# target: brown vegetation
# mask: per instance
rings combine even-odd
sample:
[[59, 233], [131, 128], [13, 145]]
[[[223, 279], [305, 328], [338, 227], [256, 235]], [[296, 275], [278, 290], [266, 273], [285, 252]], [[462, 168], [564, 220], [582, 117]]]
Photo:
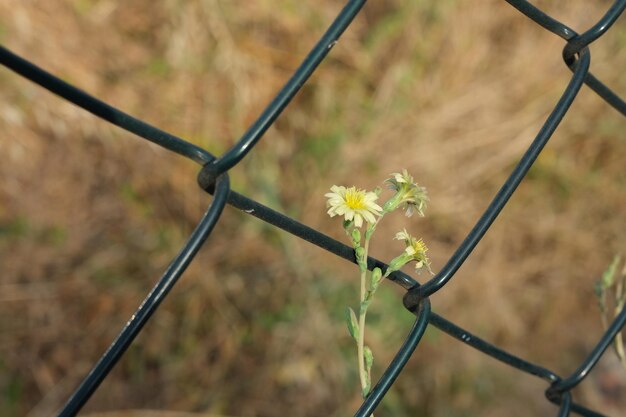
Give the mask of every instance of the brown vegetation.
[[[428, 242], [434, 270], [439, 269], [464, 237], [540, 127], [571, 77], [559, 57], [564, 42], [537, 26], [502, 1], [387, 1], [370, 1], [311, 80], [252, 153], [230, 173], [234, 189], [342, 240], [339, 223], [325, 215], [323, 195], [333, 183], [373, 188], [390, 173], [406, 167], [429, 191], [431, 202], [426, 219], [411, 220], [407, 228]], [[0, 415], [46, 417], [62, 404], [131, 315], [191, 231], [211, 199], [196, 186], [197, 166], [99, 120], [4, 69], [0, 73]], [[147, 327], [84, 409], [87, 416], [134, 416], [279, 416], [350, 415], [359, 403], [351, 342], [342, 322], [344, 306], [355, 301], [358, 281], [353, 265], [228, 207], [212, 236]], [[343, 4], [338, 1], [253, 0], [23, 1], [0, 0], [0, 41], [11, 50], [125, 111], [219, 154], [238, 138], [283, 84]], [[603, 333], [592, 285], [616, 253], [626, 250], [626, 120], [585, 88], [520, 189], [458, 275], [431, 299], [435, 311], [501, 347], [564, 375], [574, 370]], [[544, 382], [505, 367], [431, 328], [381, 407], [380, 416], [551, 415], [557, 410], [543, 398]], [[392, 357], [413, 319], [401, 306], [402, 291], [387, 284], [371, 308], [370, 344], [377, 355], [374, 379]], [[576, 393], [577, 400], [614, 416], [625, 406], [625, 376], [609, 354]], [[626, 96], [626, 31], [623, 19], [592, 48], [592, 70], [611, 87]], [[536, 3], [578, 31], [590, 27], [611, 2], [545, 0]], [[406, 224], [400, 216], [389, 217], [378, 231], [371, 254], [389, 260], [400, 250], [384, 240]]]

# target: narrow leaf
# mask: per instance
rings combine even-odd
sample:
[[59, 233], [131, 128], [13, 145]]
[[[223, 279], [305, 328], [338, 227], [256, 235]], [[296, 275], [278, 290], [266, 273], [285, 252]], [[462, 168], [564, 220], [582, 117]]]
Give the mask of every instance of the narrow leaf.
[[612, 262], [605, 272], [603, 273], [601, 283], [602, 281], [602, 287], [606, 289], [610, 287], [614, 284], [618, 265], [621, 260], [619, 256], [615, 256]]
[[358, 341], [359, 337], [359, 328], [357, 318], [355, 313], [353, 309], [347, 306], [346, 311], [346, 319], [348, 330], [350, 334], [355, 341]]
[[364, 346], [363, 352], [364, 354], [365, 376], [365, 385], [362, 389], [363, 398], [366, 398], [370, 392], [371, 388], [371, 370], [373, 363], [373, 355], [371, 350], [368, 346]]
[[373, 363], [374, 360], [372, 351], [371, 350], [368, 346], [364, 346], [364, 348], [365, 368], [368, 374], [370, 373]]

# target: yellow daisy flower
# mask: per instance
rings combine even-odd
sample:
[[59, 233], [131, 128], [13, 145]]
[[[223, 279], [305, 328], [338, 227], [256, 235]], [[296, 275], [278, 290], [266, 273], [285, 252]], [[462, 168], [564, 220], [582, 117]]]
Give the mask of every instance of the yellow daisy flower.
[[359, 228], [363, 225], [363, 220], [370, 224], [376, 223], [376, 216], [382, 215], [382, 208], [374, 202], [379, 198], [375, 192], [369, 192], [353, 187], [345, 188], [347, 187], [332, 185], [330, 193], [324, 194], [328, 199], [327, 204], [329, 217], [333, 217], [337, 215], [343, 216], [346, 221], [354, 221], [354, 225]]

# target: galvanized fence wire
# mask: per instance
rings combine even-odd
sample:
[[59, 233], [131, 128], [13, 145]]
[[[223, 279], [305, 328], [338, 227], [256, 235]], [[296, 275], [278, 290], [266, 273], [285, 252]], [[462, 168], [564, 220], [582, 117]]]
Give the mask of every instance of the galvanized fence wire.
[[[131, 116], [67, 83], [8, 50], [0, 45], [0, 63], [18, 74], [99, 117], [111, 123], [198, 163], [201, 167], [198, 177], [200, 187], [214, 196], [204, 215], [184, 246], [109, 347], [74, 392], [57, 415], [63, 417], [76, 415], [107, 376], [171, 290], [211, 233], [227, 204], [303, 239], [351, 262], [356, 262], [352, 248], [230, 189], [228, 170], [237, 165], [254, 147], [326, 56], [365, 4], [366, 0], [349, 0], [333, 22], [279, 93], [233, 147], [218, 158], [197, 146]], [[431, 311], [429, 296], [442, 289], [452, 278], [480, 241], [523, 179], [558, 126], [584, 84], [588, 86], [616, 110], [626, 116], [626, 103], [609, 88], [589, 72], [591, 59], [589, 46], [609, 30], [626, 8], [626, 0], [616, 0], [601, 19], [581, 35], [524, 0], [505, 0], [511, 5], [545, 29], [564, 39], [563, 60], [573, 73], [572, 77], [555, 106], [536, 136], [488, 207], [439, 273], [422, 285], [408, 275], [399, 271], [392, 274], [389, 279], [407, 290], [403, 300], [404, 306], [416, 316], [415, 323], [392, 361], [354, 416], [370, 416], [392, 385], [415, 350], [429, 324], [481, 352], [516, 369], [546, 380], [549, 385], [545, 392], [547, 399], [558, 406], [558, 416], [567, 416], [572, 412], [585, 416], [599, 416], [603, 415], [573, 402], [571, 390], [586, 378], [626, 322], [626, 309], [620, 312], [582, 363], [570, 375], [563, 377], [544, 367], [522, 359], [478, 337]], [[386, 264], [370, 256], [367, 268], [386, 268]]]

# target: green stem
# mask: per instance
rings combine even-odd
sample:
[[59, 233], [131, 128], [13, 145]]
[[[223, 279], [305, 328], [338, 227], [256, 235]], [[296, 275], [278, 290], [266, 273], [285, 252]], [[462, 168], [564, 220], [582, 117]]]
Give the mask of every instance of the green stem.
[[[364, 348], [365, 318], [367, 308], [359, 307], [359, 335], [357, 343], [357, 351], [359, 375], [363, 396], [365, 397], [366, 393], [365, 390], [367, 386], [367, 375], [365, 367]], [[366, 292], [366, 271], [362, 271], [360, 279], [361, 280], [360, 289], [360, 299], [362, 303], [365, 298]], [[367, 246], [369, 242], [366, 239], [365, 244], [365, 256], [367, 260]]]
[[[626, 301], [624, 295], [624, 277], [619, 277], [616, 287], [616, 304], [614, 314], [615, 317], [620, 314], [624, 306]], [[614, 342], [614, 346], [616, 353], [623, 368], [626, 369], [626, 355], [623, 342], [622, 331], [617, 333]]]
[[363, 246], [364, 252], [363, 261], [365, 264], [365, 268], [361, 267], [360, 280], [360, 294], [359, 317], [359, 336], [357, 342], [357, 349], [359, 376], [363, 397], [365, 398], [369, 392], [369, 386], [371, 382], [369, 379], [365, 364], [364, 344], [365, 324], [368, 303], [365, 303], [367, 296], [367, 267], [370, 239], [378, 223], [382, 218], [382, 216], [366, 230]]

